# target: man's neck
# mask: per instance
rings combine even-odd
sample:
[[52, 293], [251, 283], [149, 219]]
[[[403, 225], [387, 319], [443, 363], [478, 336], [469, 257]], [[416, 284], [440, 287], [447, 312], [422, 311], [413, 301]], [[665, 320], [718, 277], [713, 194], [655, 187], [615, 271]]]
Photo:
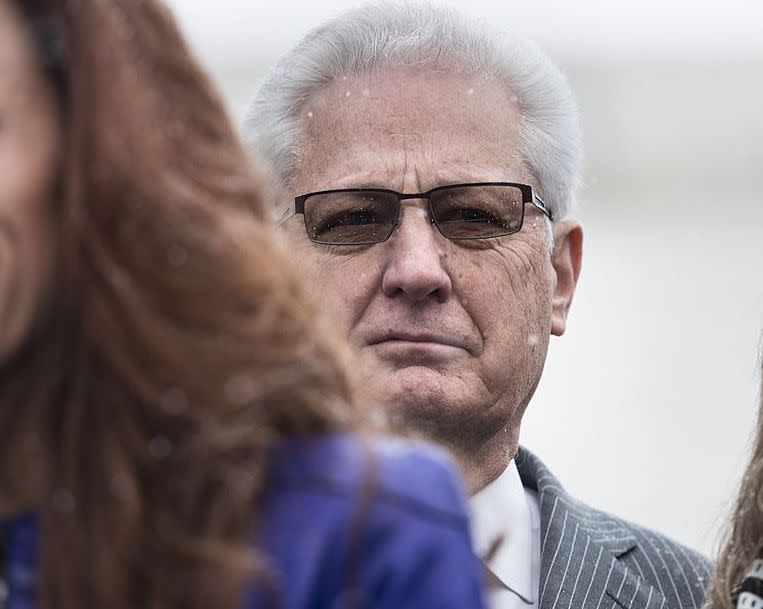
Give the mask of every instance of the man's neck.
[[501, 431], [480, 446], [474, 447], [447, 446], [461, 467], [469, 494], [473, 495], [488, 485], [501, 475], [518, 451], [518, 433], [505, 432]]

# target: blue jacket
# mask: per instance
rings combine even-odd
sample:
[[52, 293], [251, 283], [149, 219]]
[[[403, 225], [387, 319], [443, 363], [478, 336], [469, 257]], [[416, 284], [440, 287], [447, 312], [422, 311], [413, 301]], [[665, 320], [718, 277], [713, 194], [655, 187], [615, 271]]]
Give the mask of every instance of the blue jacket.
[[[475, 609], [482, 607], [480, 566], [472, 551], [462, 490], [450, 463], [438, 452], [424, 446], [391, 439], [360, 440], [346, 434], [281, 442], [274, 451], [253, 544], [270, 559], [273, 586], [283, 609], [331, 609], [347, 607], [362, 609]], [[9, 590], [7, 609], [34, 609], [37, 536], [35, 516], [27, 516], [0, 523], [0, 530], [6, 534]], [[244, 609], [265, 609], [269, 603], [263, 587], [253, 585], [242, 600]]]

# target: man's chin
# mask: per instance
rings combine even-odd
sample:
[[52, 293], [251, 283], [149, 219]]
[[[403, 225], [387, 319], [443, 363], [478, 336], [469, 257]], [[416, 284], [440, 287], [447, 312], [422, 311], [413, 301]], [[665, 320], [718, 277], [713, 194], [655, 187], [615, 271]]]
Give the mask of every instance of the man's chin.
[[425, 365], [408, 365], [404, 367], [396, 368], [383, 367], [376, 375], [373, 384], [377, 394], [377, 399], [384, 403], [391, 402], [398, 405], [420, 403], [424, 404], [431, 403], [442, 404], [448, 395], [452, 379], [443, 373]]
[[453, 376], [444, 375], [426, 366], [408, 366], [404, 368], [388, 371], [376, 378], [373, 383], [373, 400], [385, 408], [394, 426], [406, 431], [416, 431], [433, 438], [441, 437], [444, 427], [449, 428], [468, 417], [472, 409], [465, 402], [462, 395], [463, 387], [459, 387]]

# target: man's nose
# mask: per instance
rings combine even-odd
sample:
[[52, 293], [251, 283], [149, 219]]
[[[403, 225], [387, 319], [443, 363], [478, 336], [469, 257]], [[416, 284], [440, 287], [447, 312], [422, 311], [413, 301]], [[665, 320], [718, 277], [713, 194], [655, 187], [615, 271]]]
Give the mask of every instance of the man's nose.
[[428, 218], [424, 208], [411, 206], [403, 206], [400, 212], [401, 222], [386, 244], [387, 258], [382, 280], [382, 290], [385, 296], [392, 298], [403, 296], [414, 302], [421, 302], [430, 298], [443, 303], [450, 297], [452, 289], [451, 279], [444, 265], [445, 259], [440, 242], [442, 238]]

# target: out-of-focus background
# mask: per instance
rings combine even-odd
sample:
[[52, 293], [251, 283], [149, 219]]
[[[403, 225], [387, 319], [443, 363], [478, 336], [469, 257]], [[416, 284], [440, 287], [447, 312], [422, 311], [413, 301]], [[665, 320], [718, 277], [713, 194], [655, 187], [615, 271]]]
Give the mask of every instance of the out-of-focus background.
[[[758, 393], [758, 352], [763, 321], [763, 3], [746, 1], [594, 0], [463, 0], [452, 4], [539, 42], [568, 76], [579, 101], [586, 141], [586, 164], [579, 213], [586, 227], [584, 268], [566, 336], [553, 340], [545, 374], [524, 424], [523, 443], [539, 454], [572, 493], [595, 506], [658, 529], [708, 554], [713, 552], [748, 452]], [[213, 74], [237, 120], [269, 66], [313, 26], [355, 4], [354, 0], [254, 2], [250, 0], [169, 0], [200, 58]]]

